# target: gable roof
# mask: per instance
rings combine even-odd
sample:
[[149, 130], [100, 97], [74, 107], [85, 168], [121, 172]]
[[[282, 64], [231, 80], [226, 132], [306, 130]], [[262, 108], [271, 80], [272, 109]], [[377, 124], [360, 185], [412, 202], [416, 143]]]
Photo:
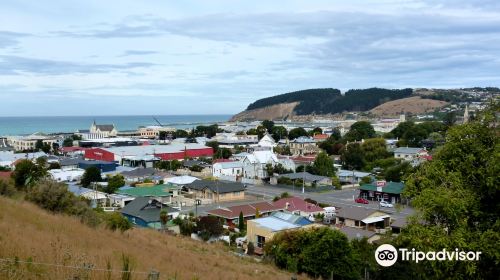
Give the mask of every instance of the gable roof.
[[95, 124], [95, 126], [98, 130], [103, 131], [111, 131], [115, 128], [113, 124], [107, 124], [99, 125]]
[[351, 206], [347, 206], [349, 207], [344, 207], [340, 208], [337, 212], [337, 217], [360, 221], [377, 212], [379, 212], [384, 215], [380, 215], [383, 216], [388, 214], [380, 210], [365, 208], [366, 207]]
[[248, 204], [226, 207], [228, 208], [220, 208], [211, 210], [206, 212], [210, 215], [221, 217], [228, 219], [234, 219], [239, 217], [240, 211], [244, 217], [255, 216], [257, 209], [258, 209], [260, 213], [265, 213], [277, 211], [285, 209], [268, 202], [259, 202], [257, 203]]
[[160, 213], [162, 209], [167, 211], [167, 213], [172, 213], [179, 212], [178, 210], [162, 204], [157, 200], [146, 197], [138, 197], [126, 205], [121, 211], [121, 213], [142, 219], [146, 222], [156, 222], [160, 221]]
[[[400, 182], [387, 182], [385, 186], [381, 188], [383, 193], [397, 194], [401, 194], [404, 188], [404, 183]], [[377, 191], [377, 186], [373, 183], [369, 184], [364, 184], [359, 187], [360, 190], [371, 191]]]
[[249, 221], [254, 223], [261, 227], [266, 228], [273, 232], [285, 230], [290, 229], [299, 228], [313, 223], [306, 218], [301, 216], [288, 213], [279, 212], [275, 212], [270, 216], [256, 219]]
[[[285, 209], [291, 212], [296, 211], [300, 211], [306, 213], [312, 213], [324, 211], [324, 209], [314, 204], [307, 202], [300, 198], [296, 197], [289, 197], [287, 198], [283, 198], [276, 201], [273, 204], [277, 207]], [[287, 205], [288, 203], [288, 207], [287, 209]]]
[[156, 174], [156, 170], [153, 168], [138, 168], [128, 171], [124, 171], [120, 173], [125, 177], [131, 177], [129, 178], [137, 177], [154, 176], [152, 175]]
[[226, 193], [243, 191], [245, 190], [245, 186], [243, 184], [235, 182], [216, 181], [202, 180], [197, 180], [185, 186], [188, 187], [186, 188], [198, 190], [209, 189], [213, 192]]
[[245, 159], [247, 159], [252, 163], [256, 163], [265, 164], [274, 162], [278, 162], [278, 159], [276, 155], [271, 151], [266, 150], [264, 151], [254, 151], [253, 153], [246, 156]]
[[183, 176], [176, 176], [165, 179], [165, 182], [177, 185], [186, 185], [191, 183], [196, 180], [200, 180], [198, 178], [186, 175], [181, 175]]

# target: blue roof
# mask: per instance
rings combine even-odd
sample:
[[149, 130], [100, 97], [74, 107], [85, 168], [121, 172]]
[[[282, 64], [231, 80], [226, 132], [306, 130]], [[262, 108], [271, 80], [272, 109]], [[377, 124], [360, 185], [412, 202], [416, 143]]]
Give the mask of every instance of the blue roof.
[[126, 185], [121, 187], [117, 190], [126, 190], [134, 188], [128, 185]]
[[289, 229], [299, 228], [313, 223], [306, 218], [298, 215], [288, 213], [280, 212], [275, 212], [270, 216], [262, 218], [251, 220], [259, 225], [259, 226], [267, 228], [272, 231], [280, 231]]

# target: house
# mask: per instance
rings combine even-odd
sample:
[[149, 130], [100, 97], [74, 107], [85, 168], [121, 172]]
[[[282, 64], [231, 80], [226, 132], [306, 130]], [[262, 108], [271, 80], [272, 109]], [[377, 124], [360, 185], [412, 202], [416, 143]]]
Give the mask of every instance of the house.
[[84, 140], [85, 139], [96, 139], [105, 138], [116, 137], [118, 132], [114, 124], [107, 124], [99, 125], [94, 121], [90, 127], [89, 132], [88, 134], [84, 133], [82, 135]]
[[34, 162], [35, 160], [41, 157], [45, 157], [47, 155], [43, 152], [25, 153], [15, 153], [12, 151], [0, 151], [0, 166], [8, 167], [12, 169], [16, 168], [15, 167], [15, 164], [20, 160], [26, 159], [31, 160]]
[[160, 215], [161, 210], [166, 210], [169, 220], [175, 219], [179, 214], [179, 210], [173, 208], [163, 204], [160, 202], [158, 200], [146, 197], [139, 197], [128, 203], [120, 212], [125, 217], [133, 224], [140, 227], [147, 227], [157, 229], [161, 229]]
[[118, 194], [109, 194], [108, 197], [110, 205], [114, 207], [118, 207], [122, 208], [135, 199], [136, 198], [128, 195]]
[[309, 186], [314, 185], [326, 185], [331, 186], [332, 184], [332, 180], [330, 177], [315, 175], [311, 174], [307, 172], [296, 172], [298, 173], [293, 173], [281, 174], [277, 177], [283, 178], [287, 178], [293, 181], [302, 180], [304, 181], [305, 185]]
[[134, 197], [153, 197], [158, 199], [174, 197], [179, 196], [181, 191], [181, 187], [171, 184], [161, 184], [161, 185], [137, 187], [122, 189], [117, 190], [116, 193], [119, 194], [126, 195]]
[[15, 151], [34, 151], [36, 148], [37, 142], [41, 141], [44, 145], [48, 145], [52, 151], [55, 143], [62, 147], [62, 138], [59, 137], [49, 136], [42, 133], [35, 133], [27, 136], [10, 136], [6, 138], [8, 147], [12, 147]]
[[271, 151], [256, 151], [246, 156], [243, 160], [243, 177], [250, 179], [261, 179], [269, 177], [266, 170], [266, 165], [270, 164], [274, 166], [279, 163], [279, 160], [275, 154]]
[[350, 240], [356, 240], [354, 239], [360, 240], [364, 238], [366, 238], [368, 243], [372, 243], [380, 239], [380, 237], [376, 232], [358, 228], [350, 227], [340, 227], [342, 228], [338, 228], [338, 230], [345, 234], [348, 238]]
[[394, 150], [394, 157], [397, 159], [402, 159], [406, 161], [412, 161], [419, 158], [429, 155], [427, 150], [424, 148], [419, 148], [403, 147], [399, 147]]
[[265, 217], [275, 212], [284, 210], [285, 209], [270, 202], [259, 202], [255, 203], [233, 206], [227, 207], [214, 209], [206, 212], [208, 215], [220, 217], [220, 218], [224, 219], [226, 224], [233, 227], [239, 225], [239, 216], [241, 212], [245, 221], [255, 219], [257, 211], [259, 212], [261, 217]]
[[404, 183], [400, 182], [392, 182], [378, 181], [373, 183], [368, 184], [364, 184], [360, 186], [360, 197], [370, 200], [379, 201], [383, 200], [388, 202], [395, 203], [401, 203], [401, 194], [404, 189]]
[[230, 162], [220, 162], [213, 164], [212, 169], [212, 176], [226, 180], [231, 181], [238, 181], [239, 177], [243, 176], [243, 163], [239, 161], [234, 161]]
[[168, 134], [170, 134], [174, 133], [176, 129], [174, 128], [165, 127], [161, 126], [147, 126], [145, 127], [139, 127], [138, 131], [137, 131], [141, 138], [152, 139], [158, 139], [160, 135], [160, 132], [164, 132]]
[[59, 162], [60, 165], [62, 170], [69, 169], [74, 169], [78, 168], [79, 163], [84, 159], [78, 158], [61, 158]]
[[312, 138], [304, 136], [301, 136], [291, 141], [289, 141], [290, 151], [292, 155], [297, 156], [308, 155], [318, 153], [319, 149], [316, 144], [316, 141]]
[[364, 207], [352, 206], [346, 206], [348, 207], [343, 207], [337, 210], [336, 221], [336, 225], [339, 227], [351, 227], [363, 229], [373, 231], [380, 232], [384, 232], [386, 228], [390, 226], [390, 215], [382, 211], [373, 209], [369, 209]]
[[82, 197], [90, 201], [93, 208], [94, 208], [100, 205], [105, 207], [107, 200], [107, 195], [106, 193], [91, 189], [82, 187], [75, 184], [68, 184], [68, 191], [74, 194], [74, 195]]
[[[141, 182], [145, 180], [146, 179], [154, 179], [156, 178], [152, 178], [159, 172], [154, 169], [154, 168], [149, 167], [147, 168], [136, 168], [132, 170], [128, 171], [124, 171], [120, 173], [124, 178], [126, 181], [131, 182]], [[163, 179], [160, 175], [161, 178], [158, 179]]]
[[282, 208], [286, 211], [298, 215], [310, 218], [315, 215], [324, 213], [325, 211], [324, 209], [312, 203], [305, 201], [298, 197], [290, 197], [286, 198], [282, 198], [272, 203], [278, 208]]
[[207, 199], [212, 202], [233, 201], [237, 200], [241, 200], [245, 198], [245, 188], [244, 184], [233, 182], [213, 181], [205, 180], [197, 180], [183, 187], [195, 197], [193, 198], [202, 199]]
[[262, 255], [262, 251], [266, 242], [271, 240], [277, 233], [289, 230], [294, 230], [302, 228], [306, 228], [314, 226], [313, 222], [302, 216], [289, 213], [280, 212], [276, 212], [269, 216], [247, 221], [247, 241], [253, 243], [255, 247], [255, 252]]
[[371, 175], [371, 173], [358, 171], [354, 170], [347, 170], [339, 169], [336, 173], [337, 177], [338, 177], [340, 182], [343, 183], [355, 184], [359, 184], [363, 178]]

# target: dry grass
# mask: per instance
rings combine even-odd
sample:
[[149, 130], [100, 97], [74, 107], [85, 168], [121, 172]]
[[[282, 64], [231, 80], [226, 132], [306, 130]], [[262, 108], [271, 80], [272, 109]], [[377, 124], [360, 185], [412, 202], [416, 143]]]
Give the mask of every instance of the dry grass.
[[[122, 254], [131, 257], [134, 272], [154, 270], [160, 271], [160, 279], [289, 279], [291, 275], [272, 266], [257, 263], [251, 259], [234, 256], [221, 245], [209, 245], [185, 238], [166, 235], [151, 230], [135, 229], [128, 231], [123, 234], [102, 229], [93, 229], [81, 224], [76, 218], [47, 213], [36, 206], [27, 202], [0, 197], [0, 258], [18, 259], [20, 263], [14, 264], [0, 263], [0, 279], [121, 279], [120, 272], [109, 273], [102, 271], [88, 270], [84, 267], [109, 268], [118, 271], [122, 269]], [[46, 263], [54, 263], [78, 267], [79, 269], [26, 264], [22, 261]], [[146, 274], [133, 273], [132, 279], [148, 279]]]
[[422, 114], [431, 112], [448, 104], [447, 102], [438, 100], [428, 99], [422, 98], [419, 96], [414, 96], [406, 98], [390, 101], [382, 104], [370, 110], [371, 113], [378, 116], [390, 117], [399, 116], [399, 114], [403, 113]]

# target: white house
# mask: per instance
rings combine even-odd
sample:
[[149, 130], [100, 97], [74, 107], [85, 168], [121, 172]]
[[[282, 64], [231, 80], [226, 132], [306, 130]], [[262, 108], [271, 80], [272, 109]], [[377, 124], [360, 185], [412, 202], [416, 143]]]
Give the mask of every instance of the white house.
[[243, 172], [243, 162], [239, 161], [234, 161], [232, 162], [220, 162], [213, 164], [212, 169], [212, 174], [214, 177], [230, 179], [231, 177], [230, 181], [236, 181], [238, 177], [242, 176]]
[[255, 151], [251, 154], [246, 156], [243, 162], [243, 174], [244, 178], [253, 179], [260, 179], [269, 177], [265, 169], [267, 164], [274, 166], [279, 163], [279, 160], [275, 154], [271, 151], [265, 150], [267, 151]]
[[419, 148], [403, 147], [399, 147], [394, 150], [394, 157], [397, 159], [402, 159], [406, 161], [412, 161], [418, 158], [428, 156], [428, 151], [424, 148]]

